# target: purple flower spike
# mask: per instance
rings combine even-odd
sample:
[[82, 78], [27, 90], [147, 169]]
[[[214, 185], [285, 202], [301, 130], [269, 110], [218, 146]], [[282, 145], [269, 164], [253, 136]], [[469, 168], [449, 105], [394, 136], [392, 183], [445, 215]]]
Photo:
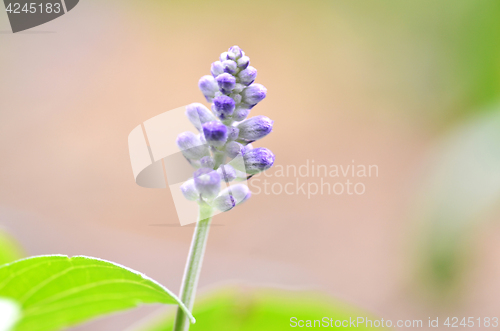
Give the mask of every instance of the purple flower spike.
[[226, 119], [233, 114], [235, 107], [235, 103], [233, 99], [227, 96], [223, 95], [222, 95], [215, 98], [214, 97], [213, 103], [214, 101], [213, 109], [218, 117], [219, 119], [224, 120]]
[[228, 136], [228, 131], [225, 125], [218, 121], [214, 121], [203, 124], [203, 132], [206, 140], [208, 144], [217, 147], [222, 146], [226, 143]]
[[226, 73], [232, 74], [236, 73], [237, 69], [237, 65], [235, 61], [229, 60], [227, 60], [222, 62], [223, 68]]
[[249, 57], [245, 56], [242, 57], [236, 61], [237, 63], [238, 68], [242, 69], [246, 69], [248, 66], [250, 62], [250, 61]]
[[200, 131], [202, 130], [202, 126], [204, 123], [216, 120], [215, 116], [210, 111], [209, 109], [202, 104], [198, 103], [192, 103], [186, 107], [186, 115], [191, 123]]
[[245, 102], [253, 106], [260, 102], [261, 101], [266, 97], [267, 91], [267, 90], [263, 85], [259, 84], [252, 84], [242, 92], [243, 100]]
[[220, 175], [215, 171], [211, 169], [205, 168], [201, 168], [194, 172], [194, 182], [196, 190], [201, 194], [204, 199], [212, 199], [216, 197], [220, 191]]
[[260, 172], [264, 171], [270, 168], [274, 164], [275, 158], [274, 154], [270, 150], [266, 148], [255, 148], [245, 153], [244, 158], [245, 169], [248, 174], [256, 174]]
[[222, 73], [216, 77], [216, 80], [218, 84], [218, 86], [221, 92], [225, 94], [229, 94], [234, 88], [236, 84], [236, 80], [235, 77], [228, 73]]
[[257, 75], [257, 71], [254, 67], [250, 66], [247, 67], [247, 68], [241, 71], [238, 75], [240, 83], [245, 85], [247, 86], [251, 84], [255, 81]]
[[213, 62], [211, 66], [211, 72], [214, 78], [221, 74], [224, 73], [224, 68], [221, 61], [215, 61], [217, 62]]
[[254, 141], [262, 138], [272, 132], [273, 126], [274, 121], [265, 116], [260, 115], [255, 117], [250, 118], [238, 124], [237, 128], [239, 129], [239, 138], [245, 140], [250, 141]]

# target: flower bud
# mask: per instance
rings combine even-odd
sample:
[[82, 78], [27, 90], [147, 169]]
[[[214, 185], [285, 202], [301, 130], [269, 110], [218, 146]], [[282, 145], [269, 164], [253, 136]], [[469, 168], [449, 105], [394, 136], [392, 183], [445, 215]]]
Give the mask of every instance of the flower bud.
[[234, 198], [236, 205], [242, 203], [247, 200], [251, 197], [251, 193], [247, 185], [241, 184], [235, 184], [225, 189], [220, 192], [219, 196], [231, 196]]
[[224, 68], [224, 72], [231, 74], [234, 74], [237, 70], [237, 65], [235, 61], [230, 60], [226, 60], [222, 62], [223, 68]]
[[253, 84], [248, 87], [242, 92], [243, 100], [245, 102], [252, 106], [263, 100], [266, 96], [267, 92], [267, 90], [263, 85], [259, 84]]
[[243, 155], [247, 153], [248, 152], [253, 149], [253, 148], [252, 144], [248, 144], [244, 146], [242, 150]]
[[239, 129], [237, 127], [229, 126], [228, 129], [228, 141], [232, 141], [237, 139], [239, 135]]
[[238, 76], [240, 83], [241, 83], [247, 86], [251, 84], [255, 81], [257, 75], [257, 71], [254, 67], [250, 66], [247, 67], [247, 68], [241, 71], [238, 75]]
[[232, 141], [228, 143], [225, 148], [226, 153], [230, 158], [234, 158], [239, 155], [242, 154], [244, 147], [243, 145], [235, 141]]
[[233, 89], [235, 87], [236, 81], [235, 77], [228, 73], [222, 73], [216, 77], [216, 80], [218, 84], [219, 90], [225, 94], [229, 94]]
[[230, 47], [228, 52], [227, 53], [227, 57], [232, 60], [236, 60], [242, 57], [243, 55], [243, 51], [237, 46], [233, 46], [231, 47]]
[[245, 56], [243, 56], [236, 61], [237, 63], [238, 68], [242, 69], [246, 69], [248, 66], [250, 62], [250, 61], [249, 57]]
[[225, 52], [221, 53], [219, 60], [222, 62], [228, 59], [228, 52]]
[[235, 107], [235, 103], [233, 99], [227, 96], [224, 95], [216, 97], [213, 101], [214, 102], [213, 106], [213, 109], [219, 119], [224, 120], [226, 119], [233, 114]]
[[245, 120], [238, 124], [239, 134], [239, 138], [245, 140], [250, 141], [254, 141], [262, 138], [269, 134], [272, 130], [274, 121], [265, 116], [259, 115]]
[[237, 104], [241, 103], [242, 99], [242, 96], [240, 94], [236, 93], [233, 93], [229, 95], [235, 102], [235, 104]]
[[214, 199], [211, 205], [217, 209], [223, 212], [229, 211], [230, 210], [235, 207], [236, 203], [235, 198], [226, 192], [225, 194], [221, 194]]
[[199, 88], [205, 97], [208, 102], [211, 102], [214, 97], [216, 92], [219, 91], [219, 87], [216, 81], [213, 77], [209, 75], [205, 75], [199, 80], [198, 84]]
[[232, 118], [236, 121], [238, 122], [243, 120], [249, 115], [250, 111], [250, 106], [249, 106], [245, 104], [239, 104], [235, 109]]
[[241, 184], [231, 185], [230, 189], [236, 201], [236, 204], [240, 204], [244, 202], [250, 198], [251, 197], [251, 193], [247, 185]]
[[225, 125], [218, 121], [207, 122], [207, 123], [203, 124], [203, 132], [206, 140], [208, 144], [214, 146], [218, 147], [222, 146], [226, 143], [228, 135], [227, 128]]
[[199, 199], [199, 194], [195, 187], [195, 184], [193, 179], [189, 179], [189, 180], [183, 183], [180, 188], [185, 198], [191, 201], [193, 201]]
[[220, 175], [215, 171], [211, 169], [205, 168], [201, 168], [196, 170], [193, 177], [196, 190], [199, 192], [204, 199], [211, 199], [215, 198], [218, 194], [220, 190]]
[[216, 120], [216, 119], [212, 112], [206, 107], [200, 103], [192, 103], [186, 107], [186, 115], [191, 123], [201, 132], [202, 126], [204, 123]]
[[236, 83], [232, 91], [234, 93], [241, 93], [246, 87], [245, 85], [238, 83]]
[[237, 176], [236, 171], [231, 165], [227, 164], [225, 165], [221, 165], [217, 170], [217, 172], [220, 176], [222, 181], [228, 182], [233, 181]]
[[177, 145], [186, 158], [197, 160], [205, 156], [209, 155], [208, 147], [202, 143], [198, 137], [193, 133], [188, 131], [182, 133], [178, 136], [176, 141]]
[[211, 66], [211, 72], [214, 78], [221, 74], [224, 73], [224, 68], [221, 61], [215, 61], [217, 62], [213, 62]]
[[275, 158], [274, 154], [270, 150], [266, 148], [255, 148], [245, 153], [244, 158], [243, 156], [246, 172], [249, 174], [256, 174], [260, 172], [264, 171], [270, 168], [274, 164]]
[[200, 163], [201, 167], [206, 168], [208, 168], [213, 169], [215, 165], [214, 159], [213, 158], [209, 156], [205, 156], [200, 159]]

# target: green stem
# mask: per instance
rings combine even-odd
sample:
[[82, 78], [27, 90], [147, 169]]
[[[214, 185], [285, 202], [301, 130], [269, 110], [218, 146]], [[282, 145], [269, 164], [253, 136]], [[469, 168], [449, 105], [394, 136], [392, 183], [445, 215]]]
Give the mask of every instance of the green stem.
[[[195, 299], [197, 285], [200, 273], [205, 250], [212, 216], [212, 211], [211, 207], [204, 203], [200, 203], [199, 219], [194, 232], [183, 278], [180, 294], [180, 299], [191, 312], [192, 310]], [[173, 331], [185, 331], [189, 330], [190, 322], [188, 317], [180, 307], [177, 310], [177, 312]]]

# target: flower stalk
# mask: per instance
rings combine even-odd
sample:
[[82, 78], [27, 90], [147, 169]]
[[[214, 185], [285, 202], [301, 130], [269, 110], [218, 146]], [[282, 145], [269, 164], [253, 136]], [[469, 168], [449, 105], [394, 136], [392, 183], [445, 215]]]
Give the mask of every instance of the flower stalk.
[[[206, 100], [212, 104], [210, 109], [199, 103], [190, 104], [186, 108], [186, 116], [196, 129], [198, 134], [189, 131], [179, 134], [176, 142], [185, 157], [194, 168], [194, 176], [181, 185], [182, 194], [190, 201], [198, 201], [199, 209], [199, 216], [193, 237], [179, 297], [188, 309], [192, 310], [212, 216], [214, 212], [226, 212], [250, 198], [251, 193], [245, 182], [249, 175], [253, 175], [268, 169], [274, 164], [275, 155], [268, 148], [253, 148], [251, 143], [264, 137], [272, 132], [274, 121], [264, 116], [257, 116], [247, 119], [251, 109], [266, 97], [268, 91], [263, 85], [254, 83], [258, 71], [249, 65], [250, 60], [238, 46], [233, 46], [227, 52], [223, 52], [218, 61], [212, 63], [211, 70], [212, 75], [203, 76], [199, 81], [198, 85]], [[173, 331], [189, 331], [190, 321], [182, 310], [178, 309]], [[228, 156], [230, 160], [241, 159], [241, 162], [226, 163]]]
[[[211, 222], [212, 216], [212, 208], [207, 204], [203, 202], [200, 202], [199, 207], [199, 218], [194, 232], [181, 286], [180, 295], [180, 299], [191, 312], [195, 299], [197, 285], [200, 274]], [[174, 331], [189, 331], [190, 320], [183, 310], [178, 307], [174, 326]]]

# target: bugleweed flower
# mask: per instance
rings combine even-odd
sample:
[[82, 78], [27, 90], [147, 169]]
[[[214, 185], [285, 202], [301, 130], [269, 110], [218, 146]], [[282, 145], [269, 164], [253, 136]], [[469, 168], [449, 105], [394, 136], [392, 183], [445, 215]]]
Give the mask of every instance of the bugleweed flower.
[[[268, 135], [273, 130], [273, 121], [265, 116], [247, 118], [252, 108], [267, 96], [267, 88], [254, 82], [257, 76], [257, 70], [250, 63], [249, 57], [236, 45], [221, 54], [218, 60], [211, 64], [211, 75], [202, 76], [198, 84], [207, 101], [212, 103], [210, 109], [196, 102], [186, 107], [186, 116], [200, 133], [184, 132], [177, 137], [177, 144], [185, 156], [197, 170], [191, 179], [182, 184], [181, 191], [187, 199], [203, 202], [221, 211], [228, 211], [249, 198], [251, 194], [247, 185], [234, 183], [249, 175], [256, 174], [269, 168], [273, 165], [276, 156], [267, 148], [254, 148], [250, 143]], [[234, 167], [224, 162], [235, 159]], [[236, 162], [238, 157], [242, 157], [244, 162]], [[227, 187], [230, 182], [234, 185]]]

